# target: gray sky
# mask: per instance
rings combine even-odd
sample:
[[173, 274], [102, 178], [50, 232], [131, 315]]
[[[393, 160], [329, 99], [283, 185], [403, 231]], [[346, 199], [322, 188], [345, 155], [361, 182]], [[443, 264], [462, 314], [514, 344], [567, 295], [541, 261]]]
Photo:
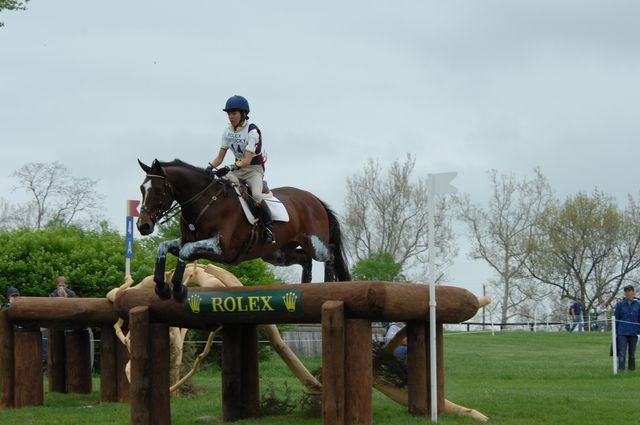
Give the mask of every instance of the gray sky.
[[[482, 203], [490, 191], [486, 171], [492, 168], [524, 177], [539, 165], [560, 197], [597, 188], [623, 201], [627, 193], [637, 194], [640, 168], [636, 165], [640, 132], [640, 25], [640, 3], [633, 1], [367, 1], [278, 1], [212, 2], [31, 0], [26, 11], [0, 13], [0, 49], [0, 135], [2, 142], [0, 196], [11, 201], [19, 200], [8, 174], [27, 162], [60, 160], [77, 176], [99, 179], [98, 191], [106, 195], [106, 217], [124, 233], [125, 199], [137, 199], [143, 175], [135, 160], [180, 159], [203, 166], [216, 155], [226, 115], [220, 110], [228, 96], [242, 94], [250, 100], [253, 121], [262, 128], [269, 157], [266, 178], [273, 187], [290, 185], [309, 190], [342, 213], [346, 177], [360, 170], [368, 156], [387, 164], [409, 152], [416, 156], [416, 175], [452, 171], [460, 173], [453, 184]], [[485, 266], [465, 260], [467, 244], [460, 238], [461, 253], [450, 273], [451, 281], [478, 293], [489, 274]]]

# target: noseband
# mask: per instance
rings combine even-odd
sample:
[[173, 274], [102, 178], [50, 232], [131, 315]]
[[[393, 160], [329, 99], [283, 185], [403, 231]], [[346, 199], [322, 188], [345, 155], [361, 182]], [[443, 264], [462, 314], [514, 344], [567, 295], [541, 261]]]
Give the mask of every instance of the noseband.
[[161, 194], [161, 198], [157, 205], [150, 208], [143, 204], [140, 209], [141, 214], [148, 214], [153, 223], [156, 223], [160, 220], [164, 219], [160, 224], [166, 223], [171, 217], [166, 217], [180, 207], [177, 204], [173, 205], [173, 200], [171, 206], [166, 210], [164, 210], [163, 205], [165, 204], [165, 200], [169, 195], [170, 189], [164, 176], [152, 174], [147, 174], [147, 179], [162, 179], [163, 183], [163, 188]]

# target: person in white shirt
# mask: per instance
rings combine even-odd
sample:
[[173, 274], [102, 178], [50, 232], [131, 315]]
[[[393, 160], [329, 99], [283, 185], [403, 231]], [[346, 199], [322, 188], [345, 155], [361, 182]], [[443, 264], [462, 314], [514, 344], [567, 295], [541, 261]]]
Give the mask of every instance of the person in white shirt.
[[263, 184], [265, 156], [263, 152], [261, 130], [254, 124], [249, 122], [249, 115], [250, 110], [248, 100], [241, 96], [235, 95], [228, 99], [223, 110], [227, 113], [230, 124], [224, 130], [222, 137], [222, 143], [216, 158], [209, 163], [211, 169], [217, 168], [223, 161], [227, 151], [231, 150], [235, 158], [234, 164], [212, 171], [216, 176], [221, 177], [231, 173], [241, 181], [245, 182], [249, 185], [252, 197], [259, 209], [264, 228], [263, 242], [267, 244], [275, 243], [275, 236], [273, 230], [271, 214], [263, 198], [262, 191]]

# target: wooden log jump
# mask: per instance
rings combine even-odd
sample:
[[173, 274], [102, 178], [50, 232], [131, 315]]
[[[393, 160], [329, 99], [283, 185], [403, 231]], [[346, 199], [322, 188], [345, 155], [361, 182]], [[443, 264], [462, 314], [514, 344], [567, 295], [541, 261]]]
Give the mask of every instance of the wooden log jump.
[[[430, 408], [428, 329], [429, 289], [427, 285], [370, 281], [364, 282], [336, 282], [319, 284], [277, 285], [225, 288], [189, 288], [189, 296], [184, 303], [160, 299], [150, 290], [132, 289], [118, 293], [114, 304], [105, 299], [19, 297], [7, 311], [0, 311], [0, 341], [11, 341], [11, 349], [0, 343], [0, 407], [14, 407], [18, 398], [12, 391], [17, 384], [12, 371], [19, 366], [14, 355], [13, 340], [19, 341], [22, 336], [16, 337], [13, 324], [29, 328], [73, 329], [90, 326], [101, 326], [103, 333], [102, 358], [102, 377], [108, 376], [109, 382], [101, 383], [101, 399], [107, 401], [126, 398], [120, 386], [127, 379], [116, 378], [115, 364], [123, 364], [122, 350], [109, 330], [119, 317], [128, 320], [131, 332], [131, 422], [135, 424], [170, 424], [168, 326], [211, 330], [224, 323], [222, 390], [224, 421], [232, 421], [258, 415], [259, 402], [257, 324], [286, 323], [322, 323], [323, 341], [323, 424], [330, 425], [371, 424], [373, 378], [371, 352], [371, 321], [400, 321], [408, 323], [409, 413], [420, 416], [428, 416]], [[444, 387], [442, 323], [460, 323], [473, 317], [479, 309], [478, 298], [463, 288], [437, 285], [436, 337], [438, 341], [438, 411], [442, 413], [444, 404]], [[30, 348], [36, 346], [35, 337], [31, 336]]]
[[15, 324], [21, 326], [34, 325], [56, 329], [73, 329], [92, 326], [100, 326], [104, 324], [114, 324], [118, 319], [111, 302], [104, 298], [72, 298], [50, 297], [17, 297], [8, 310], [8, 317]]
[[[428, 338], [428, 315], [429, 291], [426, 285], [380, 282], [337, 282], [320, 284], [278, 285], [218, 289], [190, 288], [190, 295], [183, 304], [170, 300], [161, 300], [151, 291], [131, 290], [118, 294], [115, 307], [119, 315], [125, 316], [145, 305], [150, 322], [168, 323], [172, 326], [211, 329], [224, 323], [223, 354], [223, 420], [230, 421], [257, 416], [258, 388], [257, 381], [248, 380], [248, 376], [257, 377], [257, 346], [251, 345], [255, 337], [244, 339], [245, 327], [255, 328], [255, 323], [323, 323], [323, 424], [330, 425], [372, 424], [372, 392], [373, 380], [371, 350], [371, 320], [406, 321], [408, 325], [409, 412], [414, 415], [427, 417], [430, 413], [430, 382]], [[442, 323], [458, 323], [473, 317], [479, 308], [478, 299], [463, 288], [437, 286], [436, 293], [438, 305], [436, 335], [438, 342], [437, 400], [440, 414], [444, 409], [444, 361], [442, 341]], [[155, 372], [164, 376], [167, 372], [162, 370]]]
[[[113, 334], [113, 325], [118, 319], [111, 302], [102, 298], [68, 298], [20, 297], [15, 299], [10, 308], [0, 313], [0, 407], [19, 407], [24, 405], [43, 404], [39, 395], [42, 382], [41, 337], [40, 328], [48, 327], [48, 341], [47, 362], [49, 378], [49, 390], [53, 392], [90, 393], [92, 389], [90, 338], [85, 328], [92, 326], [99, 326], [104, 330], [101, 352], [101, 402], [128, 401], [128, 383], [123, 370], [118, 373], [118, 364], [123, 369], [128, 359], [128, 352], [120, 353], [115, 344], [115, 336], [110, 346], [108, 337]], [[38, 336], [33, 335], [29, 338], [22, 335], [25, 329], [37, 330]], [[23, 389], [17, 382], [30, 383], [23, 390], [28, 395], [22, 395]], [[16, 364], [14, 357], [21, 357], [20, 361]], [[118, 357], [123, 357], [123, 361], [118, 362]], [[25, 349], [28, 355], [21, 354]], [[15, 356], [10, 355], [15, 351]], [[121, 383], [123, 377], [125, 382]]]
[[[317, 284], [277, 285], [225, 288], [213, 290], [205, 288], [189, 288], [189, 296], [184, 305], [171, 300], [161, 300], [151, 291], [133, 289], [118, 294], [114, 307], [121, 317], [125, 317], [132, 308], [139, 305], [149, 306], [151, 321], [167, 323], [171, 326], [200, 329], [213, 329], [220, 324], [315, 323], [321, 323], [322, 304], [327, 301], [343, 301], [345, 315], [349, 318], [359, 318], [380, 321], [428, 321], [429, 290], [427, 285], [386, 282], [355, 281]], [[438, 306], [436, 319], [440, 323], [460, 323], [474, 316], [479, 307], [477, 298], [466, 289], [448, 286], [436, 286], [436, 294]]]

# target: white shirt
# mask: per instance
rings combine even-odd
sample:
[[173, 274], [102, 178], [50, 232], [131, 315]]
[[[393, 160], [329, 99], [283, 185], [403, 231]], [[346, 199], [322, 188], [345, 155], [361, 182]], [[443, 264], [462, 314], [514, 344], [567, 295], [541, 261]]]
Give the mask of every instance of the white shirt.
[[260, 140], [259, 134], [256, 128], [249, 131], [249, 123], [246, 121], [235, 131], [231, 124], [223, 130], [221, 149], [231, 149], [237, 161], [244, 159], [245, 151], [247, 151], [255, 155], [258, 148], [258, 144]]

